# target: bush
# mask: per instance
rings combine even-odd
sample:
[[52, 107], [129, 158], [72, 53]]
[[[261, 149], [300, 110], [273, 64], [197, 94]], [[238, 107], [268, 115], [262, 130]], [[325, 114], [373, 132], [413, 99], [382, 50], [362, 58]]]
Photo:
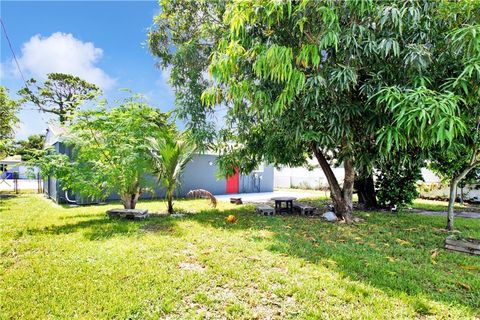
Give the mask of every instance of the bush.
[[383, 207], [392, 208], [396, 206], [401, 208], [411, 204], [415, 198], [417, 198], [419, 194], [417, 190], [417, 181], [422, 179], [420, 167], [419, 163], [407, 163], [396, 160], [392, 160], [383, 164], [377, 176], [376, 183], [378, 203]]

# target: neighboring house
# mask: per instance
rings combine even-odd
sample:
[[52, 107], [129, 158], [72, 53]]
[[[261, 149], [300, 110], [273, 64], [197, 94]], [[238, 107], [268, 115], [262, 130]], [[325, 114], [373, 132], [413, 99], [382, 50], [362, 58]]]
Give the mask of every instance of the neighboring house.
[[23, 164], [22, 161], [21, 156], [18, 155], [14, 156], [10, 156], [6, 158], [0, 160], [0, 174], [1, 174], [0, 178], [5, 179], [12, 179], [16, 173], [18, 179], [33, 179], [37, 177], [39, 170], [37, 167], [31, 167]]
[[[216, 175], [218, 170], [216, 163], [217, 155], [213, 154], [196, 154], [186, 167], [182, 174], [180, 187], [177, 191], [176, 195], [181, 197], [185, 196], [188, 191], [195, 189], [205, 189], [215, 195], [225, 194], [248, 193], [269, 192], [273, 191], [274, 170], [273, 166], [262, 166], [253, 172], [247, 175], [243, 175], [237, 174], [233, 177], [218, 179]], [[70, 200], [80, 203], [88, 202], [80, 196], [70, 192], [66, 193], [61, 187], [61, 183], [53, 177], [45, 177], [44, 186], [44, 193], [50, 198], [59, 203], [64, 203]], [[61, 153], [68, 154], [69, 150], [62, 142], [60, 136], [66, 132], [64, 128], [51, 126], [47, 131], [46, 140], [46, 147], [53, 147], [57, 152]], [[165, 194], [164, 189], [159, 186], [152, 192], [142, 194], [141, 199], [164, 198]], [[119, 196], [115, 194], [111, 194], [106, 200], [118, 200]], [[151, 176], [152, 182], [155, 182], [156, 178]]]

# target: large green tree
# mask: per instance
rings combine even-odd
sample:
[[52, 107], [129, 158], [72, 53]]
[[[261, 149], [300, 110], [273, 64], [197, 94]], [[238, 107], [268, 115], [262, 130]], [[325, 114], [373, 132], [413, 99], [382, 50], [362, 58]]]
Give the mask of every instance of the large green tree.
[[392, 123], [382, 131], [378, 140], [386, 147], [387, 152], [392, 148], [399, 150], [415, 145], [429, 151], [432, 169], [450, 181], [450, 196], [448, 209], [447, 230], [454, 229], [454, 207], [458, 184], [473, 170], [480, 165], [480, 2], [477, 1], [439, 2], [436, 16], [430, 23], [430, 33], [438, 35], [432, 42], [428, 43], [429, 53], [428, 66], [419, 84], [412, 83], [407, 86], [394, 86], [383, 89], [376, 97], [376, 101], [392, 116]]
[[103, 199], [112, 193], [119, 194], [125, 209], [134, 209], [142, 192], [147, 190], [152, 184], [146, 174], [152, 173], [152, 163], [150, 138], [155, 136], [167, 127], [167, 115], [152, 107], [135, 97], [126, 100], [119, 105], [108, 109], [102, 106], [93, 110], [79, 112], [73, 119], [63, 142], [70, 148], [69, 154], [59, 154], [52, 151], [41, 158], [40, 164], [42, 172], [46, 175], [53, 175], [59, 180], [63, 188], [72, 190], [84, 196]]
[[[470, 14], [474, 3], [466, 1], [457, 3], [444, 2], [398, 1], [383, 2], [369, 1], [226, 1], [223, 15], [212, 18], [209, 12], [188, 13], [202, 18], [194, 30], [215, 30], [216, 37], [208, 37], [195, 43], [205, 44], [211, 52], [209, 69], [215, 83], [203, 95], [203, 112], [209, 111], [212, 105], [227, 107], [228, 113], [225, 125], [217, 142], [221, 153], [220, 164], [223, 169], [232, 172], [237, 165], [243, 171], [252, 170], [261, 160], [277, 164], [300, 165], [313, 154], [327, 176], [336, 213], [347, 221], [351, 221], [353, 184], [356, 176], [370, 176], [375, 164], [388, 162], [392, 153], [385, 146], [392, 146], [392, 124], [399, 113], [386, 107], [381, 98], [387, 96], [386, 88], [397, 86], [404, 90], [414, 90], [434, 82], [429, 75], [433, 72], [436, 78], [443, 69], [435, 70], [437, 56], [443, 56], [446, 31], [459, 27], [466, 19], [458, 13], [464, 10]], [[171, 36], [177, 14], [165, 13], [155, 19], [156, 25], [166, 25], [170, 29], [157, 29], [164, 42], [154, 42], [153, 47], [159, 46], [164, 49], [182, 47], [182, 41], [191, 39], [192, 30], [180, 26], [174, 31], [183, 36], [179, 38]], [[343, 184], [336, 179], [331, 166], [344, 166], [345, 176]], [[196, 115], [180, 105], [180, 109], [195, 119]], [[167, 65], [176, 66], [176, 62], [165, 60], [157, 54]], [[419, 145], [409, 145], [404, 151], [415, 149]]]
[[198, 143], [199, 148], [207, 147], [212, 143], [215, 136], [215, 131], [213, 110], [205, 109], [200, 98], [204, 90], [212, 84], [207, 70], [210, 62], [209, 58], [219, 39], [224, 29], [222, 19], [225, 8], [226, 0], [201, 0], [197, 1], [171, 0], [160, 0], [161, 12], [154, 19], [154, 24], [148, 35], [148, 42], [149, 48], [153, 55], [159, 58], [158, 66], [170, 74], [169, 81], [175, 92], [176, 114], [179, 119], [186, 121], [187, 128], [194, 133], [193, 137]]
[[14, 130], [19, 121], [17, 115], [19, 108], [19, 103], [16, 101], [11, 99], [8, 94], [8, 90], [5, 86], [0, 86], [0, 159], [9, 154], [9, 147], [13, 140], [14, 134]]
[[82, 103], [92, 100], [98, 96], [101, 92], [97, 86], [86, 81], [74, 75], [58, 73], [49, 73], [47, 78], [43, 83], [39, 84], [37, 80], [33, 79], [28, 80], [25, 87], [17, 92], [22, 98], [22, 103], [32, 103], [36, 106], [43, 112], [54, 114], [58, 116], [60, 123], [65, 123], [73, 114]]
[[[229, 29], [213, 54], [210, 70], [218, 84], [205, 93], [204, 99], [208, 104], [227, 101], [231, 108], [232, 128], [246, 153], [264, 155], [274, 163], [286, 163], [300, 161], [310, 154], [314, 154], [327, 177], [337, 215], [351, 221], [353, 183], [356, 172], [371, 171], [375, 161], [383, 155], [376, 142], [377, 132], [391, 121], [391, 115], [375, 107], [371, 99], [384, 87], [392, 85], [415, 85], [421, 82], [431, 53], [425, 43], [437, 41], [439, 29], [431, 32], [431, 21], [435, 19], [441, 4], [397, 1], [387, 2], [362, 1], [358, 2], [305, 1], [293, 2], [258, 1], [253, 3], [232, 2], [227, 8], [224, 20]], [[344, 165], [345, 177], [342, 186], [333, 174], [329, 157]]]

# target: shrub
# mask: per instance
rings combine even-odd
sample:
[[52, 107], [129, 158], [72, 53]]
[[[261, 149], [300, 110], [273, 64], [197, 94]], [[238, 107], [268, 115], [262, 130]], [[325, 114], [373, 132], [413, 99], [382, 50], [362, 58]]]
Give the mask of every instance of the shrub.
[[407, 163], [396, 160], [392, 160], [383, 164], [380, 170], [377, 174], [376, 184], [378, 203], [383, 207], [392, 208], [396, 206], [401, 208], [411, 204], [415, 198], [417, 198], [419, 194], [417, 190], [417, 181], [422, 179], [420, 165], [413, 163]]

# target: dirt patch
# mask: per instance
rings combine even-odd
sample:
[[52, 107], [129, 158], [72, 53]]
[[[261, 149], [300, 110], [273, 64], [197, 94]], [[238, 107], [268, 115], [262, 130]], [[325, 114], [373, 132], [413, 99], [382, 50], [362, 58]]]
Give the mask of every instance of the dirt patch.
[[147, 232], [172, 232], [174, 231], [173, 227], [161, 224], [147, 224], [140, 227], [141, 230]]
[[179, 264], [179, 269], [187, 270], [192, 271], [201, 272], [205, 271], [205, 267], [199, 264], [193, 263], [184, 262]]

